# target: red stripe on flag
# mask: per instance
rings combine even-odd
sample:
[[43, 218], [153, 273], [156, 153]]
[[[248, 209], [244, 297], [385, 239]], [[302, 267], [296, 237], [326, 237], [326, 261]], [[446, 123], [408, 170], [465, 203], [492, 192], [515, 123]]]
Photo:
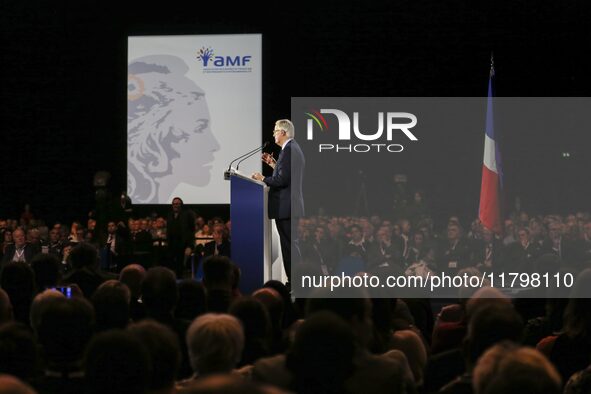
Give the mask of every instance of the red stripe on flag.
[[500, 221], [500, 191], [499, 178], [498, 174], [490, 170], [485, 166], [483, 165], [480, 201], [479, 218], [483, 225], [487, 228], [500, 235], [502, 227]]

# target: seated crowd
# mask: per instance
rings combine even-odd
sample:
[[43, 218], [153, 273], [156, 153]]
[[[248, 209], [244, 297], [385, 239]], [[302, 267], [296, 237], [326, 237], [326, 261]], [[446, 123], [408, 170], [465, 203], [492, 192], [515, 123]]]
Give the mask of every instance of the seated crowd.
[[[311, 298], [295, 300], [282, 282], [270, 281], [251, 294], [240, 293], [240, 270], [225, 253], [229, 239], [230, 222], [196, 220], [197, 240], [191, 257], [200, 261], [202, 280], [180, 277], [162, 263], [167, 254], [158, 255], [166, 239], [166, 221], [162, 218], [109, 222], [106, 234], [114, 235], [101, 242], [94, 235], [96, 223], [90, 220], [86, 229], [75, 223], [68, 229], [61, 223], [49, 228], [39, 221], [0, 220], [2, 267], [0, 274], [0, 393], [377, 393], [591, 393], [591, 300], [584, 297], [591, 284], [591, 222], [587, 214], [532, 216], [522, 213], [505, 221], [504, 237], [498, 237], [475, 221], [466, 232], [457, 217], [450, 218], [442, 234], [435, 231], [432, 220], [424, 215], [393, 220], [376, 217], [316, 217], [300, 219], [298, 231], [302, 256], [307, 264], [315, 264], [325, 273], [336, 273], [351, 259], [360, 263], [361, 271], [368, 272], [380, 266], [395, 267], [410, 276], [445, 270], [463, 271], [476, 276], [482, 270], [513, 268], [531, 272], [544, 263], [566, 268], [579, 275], [569, 298], [511, 299], [495, 288], [461, 289], [456, 300], [384, 298], [357, 288], [355, 298], [341, 298], [338, 290], [319, 289]], [[206, 252], [209, 235], [215, 244]]]

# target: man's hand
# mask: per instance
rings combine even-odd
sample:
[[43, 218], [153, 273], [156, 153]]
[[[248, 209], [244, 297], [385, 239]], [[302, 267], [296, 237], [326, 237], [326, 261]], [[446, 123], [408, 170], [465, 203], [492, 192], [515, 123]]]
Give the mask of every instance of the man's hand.
[[271, 167], [274, 168], [276, 164], [276, 160], [274, 158], [272, 154], [267, 153], [263, 153], [262, 156], [262, 161]]
[[251, 179], [254, 179], [258, 181], [263, 181], [264, 177], [261, 173], [253, 173], [251, 177], [253, 178]]

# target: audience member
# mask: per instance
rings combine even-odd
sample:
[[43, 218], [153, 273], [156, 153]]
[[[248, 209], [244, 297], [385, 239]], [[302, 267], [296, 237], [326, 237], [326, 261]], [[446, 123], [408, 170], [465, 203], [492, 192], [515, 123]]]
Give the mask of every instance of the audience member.
[[252, 364], [257, 360], [270, 354], [271, 338], [271, 322], [268, 311], [261, 301], [253, 297], [243, 297], [234, 301], [230, 307], [229, 314], [234, 316], [241, 321], [244, 331], [245, 341], [240, 363], [238, 365], [239, 367]]
[[124, 329], [130, 321], [129, 315], [130, 293], [129, 288], [124, 284], [117, 280], [112, 279], [102, 283], [94, 293], [91, 299], [95, 310], [95, 330], [98, 332], [113, 329]]
[[189, 328], [186, 339], [191, 363], [194, 373], [193, 379], [214, 374], [227, 374], [232, 372], [239, 362], [244, 346], [244, 334], [242, 326], [239, 321], [235, 317], [225, 314], [215, 314], [209, 313], [196, 318]]
[[553, 365], [540, 353], [533, 348], [522, 347], [509, 343], [501, 343], [492, 347], [482, 355], [475, 367], [472, 385], [475, 394], [510, 394], [514, 393], [543, 394], [560, 394], [562, 386], [560, 376]]
[[130, 291], [130, 317], [133, 321], [137, 321], [145, 317], [146, 313], [141, 297], [142, 291], [141, 291], [143, 280], [145, 279], [146, 273], [145, 268], [138, 264], [130, 264], [122, 269], [119, 276], [119, 281], [127, 286]]
[[156, 394], [163, 394], [174, 393], [174, 383], [177, 375], [181, 360], [181, 351], [175, 333], [165, 326], [153, 320], [145, 320], [138, 323], [134, 323], [127, 328], [129, 332], [142, 343], [143, 347], [147, 350], [150, 369], [148, 384], [149, 393]]
[[118, 330], [113, 330], [97, 334], [90, 343], [86, 352], [84, 364], [85, 380], [84, 393], [91, 394], [143, 394], [147, 391], [150, 372], [150, 360], [148, 352], [137, 337], [130, 332]]

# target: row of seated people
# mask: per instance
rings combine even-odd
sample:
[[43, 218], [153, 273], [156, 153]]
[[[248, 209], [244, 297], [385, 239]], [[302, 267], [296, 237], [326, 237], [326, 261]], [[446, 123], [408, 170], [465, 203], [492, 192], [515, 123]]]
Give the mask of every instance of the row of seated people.
[[[118, 272], [132, 261], [137, 261], [145, 267], [161, 264], [167, 260], [171, 255], [166, 238], [152, 238], [149, 232], [141, 230], [131, 231], [122, 222], [118, 223], [112, 221], [107, 224], [107, 236], [103, 243], [90, 236], [86, 236], [82, 239], [98, 248], [100, 252], [101, 267], [107, 270]], [[47, 240], [39, 236], [39, 232], [32, 228], [25, 232], [22, 228], [10, 229], [1, 231], [4, 241], [0, 250], [0, 260], [2, 264], [13, 261], [31, 262], [36, 255], [42, 253], [52, 254], [62, 262], [62, 270], [69, 270], [68, 256], [73, 247], [81, 241], [68, 239], [60, 229], [58, 224], [48, 232], [49, 236]], [[229, 233], [224, 222], [212, 224], [213, 232], [205, 237], [197, 237], [192, 255], [198, 260], [211, 255], [223, 255], [231, 258], [231, 251]]]
[[[8, 374], [6, 386], [19, 385], [29, 392], [52, 393], [173, 393], [286, 392], [309, 393], [365, 393], [464, 392], [487, 393], [519, 392], [538, 393], [583, 392], [589, 379], [591, 318], [589, 298], [582, 298], [591, 284], [591, 270], [582, 271], [569, 300], [510, 300], [493, 288], [484, 288], [451, 302], [420, 299], [387, 299], [357, 288], [354, 298], [340, 298], [338, 294], [322, 288], [310, 298], [293, 300], [283, 283], [272, 281], [250, 295], [239, 293], [240, 269], [226, 257], [216, 255], [203, 261], [204, 281], [178, 280], [173, 271], [160, 266], [146, 270], [138, 264], [127, 265], [118, 276], [100, 271], [97, 250], [91, 244], [77, 244], [69, 255], [74, 270], [61, 278], [58, 260], [50, 254], [40, 254], [29, 264], [13, 261], [4, 266], [0, 275], [0, 374]], [[433, 307], [442, 307], [434, 321]]]
[[404, 219], [397, 222], [378, 219], [373, 223], [366, 218], [337, 218], [313, 217], [300, 220], [299, 231], [301, 253], [304, 260], [321, 266], [327, 274], [339, 272], [339, 264], [345, 260], [354, 258], [362, 262], [364, 271], [371, 271], [380, 267], [390, 267], [406, 273], [455, 272], [467, 267], [476, 267], [483, 270], [522, 272], [536, 271], [539, 258], [544, 255], [555, 255], [566, 265], [578, 271], [587, 267], [586, 263], [591, 261], [591, 219], [585, 217], [573, 226], [562, 217], [550, 216], [544, 225], [540, 225], [542, 219], [528, 222], [527, 226], [510, 228], [503, 238], [476, 222], [466, 234], [456, 217], [451, 217], [443, 234], [434, 233], [431, 226], [420, 223], [414, 224]]

